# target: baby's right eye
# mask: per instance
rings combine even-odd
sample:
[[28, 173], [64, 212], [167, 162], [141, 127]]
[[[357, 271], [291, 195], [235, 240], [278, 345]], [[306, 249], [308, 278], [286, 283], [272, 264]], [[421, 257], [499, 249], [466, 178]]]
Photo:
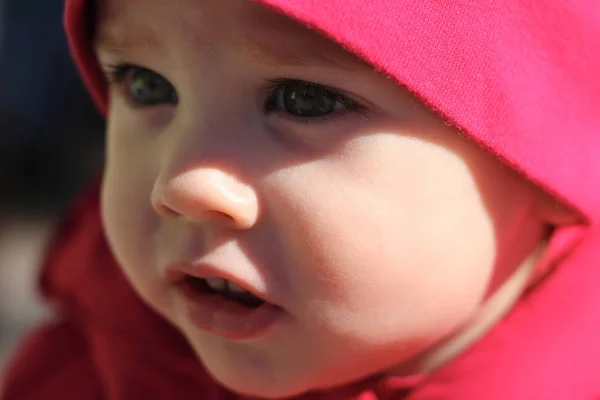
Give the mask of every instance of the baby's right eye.
[[178, 104], [178, 96], [176, 90], [168, 80], [157, 73], [145, 68], [128, 64], [112, 66], [109, 76], [111, 83], [118, 85], [125, 94], [128, 99], [137, 105], [142, 107], [163, 104]]

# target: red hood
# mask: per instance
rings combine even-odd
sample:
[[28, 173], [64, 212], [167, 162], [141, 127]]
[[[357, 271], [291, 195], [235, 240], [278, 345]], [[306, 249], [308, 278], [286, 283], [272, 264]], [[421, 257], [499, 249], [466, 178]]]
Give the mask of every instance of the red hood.
[[[558, 229], [550, 243], [550, 261], [558, 266], [549, 277], [529, 292], [500, 324], [452, 363], [413, 385], [410, 400], [440, 399], [591, 399], [600, 397], [600, 344], [596, 332], [600, 332], [600, 292], [597, 288], [600, 274], [600, 111], [600, 4], [592, 0], [530, 1], [508, 1], [368, 0], [259, 0], [321, 32], [407, 88], [473, 140], [556, 197], [576, 208], [587, 218], [587, 225]], [[71, 313], [126, 338], [130, 346], [155, 353], [175, 366], [177, 360], [188, 375], [203, 374], [182, 339], [139, 302], [119, 272], [105, 244], [99, 220], [97, 194], [92, 193], [52, 251], [44, 275], [44, 292]], [[84, 0], [67, 0], [66, 22], [71, 48], [92, 95], [101, 111], [107, 110], [105, 85], [89, 44], [92, 28]], [[406, 383], [388, 379], [375, 385], [381, 398], [400, 398]], [[121, 380], [107, 367], [105, 380]]]

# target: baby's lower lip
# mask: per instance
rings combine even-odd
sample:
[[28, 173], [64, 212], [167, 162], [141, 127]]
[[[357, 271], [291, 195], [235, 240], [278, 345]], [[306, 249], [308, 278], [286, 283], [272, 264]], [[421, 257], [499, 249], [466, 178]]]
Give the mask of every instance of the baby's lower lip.
[[227, 299], [220, 295], [203, 292], [183, 281], [176, 287], [179, 303], [188, 319], [193, 325], [202, 330], [230, 340], [255, 340], [267, 335], [281, 320], [285, 315], [284, 310], [270, 303], [266, 303], [256, 308], [251, 308]]

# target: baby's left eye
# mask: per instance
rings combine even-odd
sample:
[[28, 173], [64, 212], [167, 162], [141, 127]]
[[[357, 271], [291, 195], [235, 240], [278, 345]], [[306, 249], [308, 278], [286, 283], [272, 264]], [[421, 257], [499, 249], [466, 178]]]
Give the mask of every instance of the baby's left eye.
[[267, 105], [267, 111], [277, 110], [291, 114], [296, 117], [311, 118], [321, 117], [339, 110], [350, 109], [356, 106], [356, 102], [341, 94], [333, 91], [319, 84], [295, 80], [282, 79], [284, 80], [275, 81], [270, 91], [270, 96]]

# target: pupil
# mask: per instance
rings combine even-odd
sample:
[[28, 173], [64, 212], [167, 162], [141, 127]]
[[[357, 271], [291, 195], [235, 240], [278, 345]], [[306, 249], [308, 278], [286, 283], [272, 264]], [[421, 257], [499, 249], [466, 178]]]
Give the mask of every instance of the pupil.
[[332, 95], [325, 89], [317, 85], [303, 84], [295, 84], [285, 89], [284, 94], [284, 101], [286, 110], [292, 114], [305, 117], [315, 117], [324, 115], [335, 111], [336, 102]]

